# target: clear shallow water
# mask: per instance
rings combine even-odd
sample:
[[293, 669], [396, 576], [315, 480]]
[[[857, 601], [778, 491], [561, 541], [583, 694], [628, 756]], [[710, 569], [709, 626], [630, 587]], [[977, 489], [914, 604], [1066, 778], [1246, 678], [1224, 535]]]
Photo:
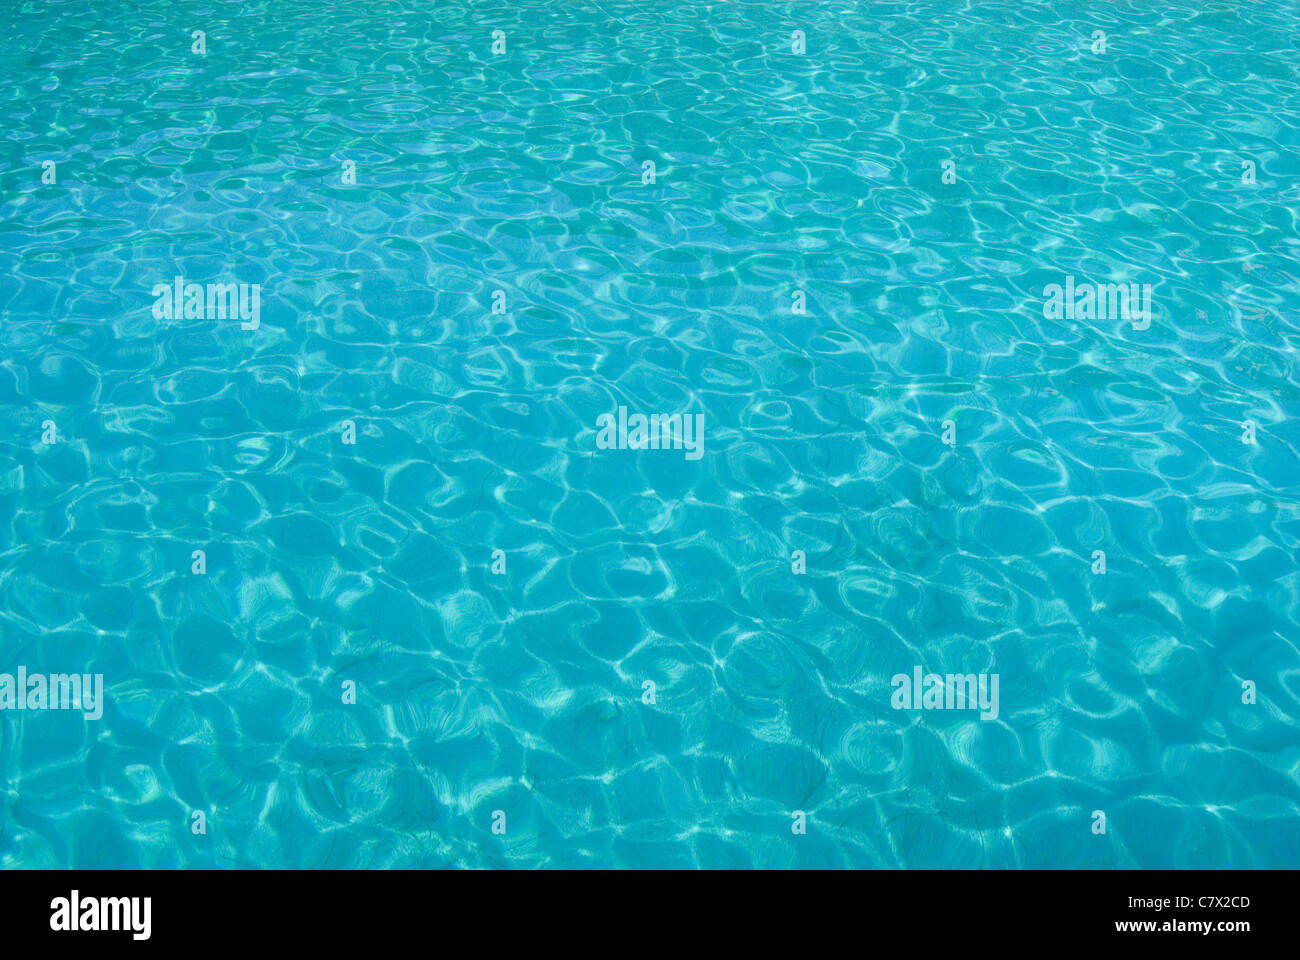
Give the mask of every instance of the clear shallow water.
[[[1285, 867], [1300, 864], [1300, 730], [1297, 298], [1297, 5], [1289, 3], [727, 3], [14, 2], [0, 10], [0, 278], [0, 670], [102, 672], [105, 716], [0, 711], [0, 863], [10, 867], [841, 866], [912, 867]], [[890, 709], [891, 676], [923, 669], [1000, 675], [1000, 716]], [[597, 449], [596, 418], [622, 404], [634, 412], [705, 414], [705, 456]], [[156, 320], [151, 290], [175, 277], [262, 284], [260, 329], [211, 318]], [[1152, 284], [1153, 322], [1047, 319], [1042, 290], [1065, 279]], [[207, 550], [207, 575], [189, 573], [193, 549]], [[1241, 704], [1242, 680], [1258, 684], [1258, 704]], [[807, 835], [791, 835], [794, 809], [808, 813]], [[207, 836], [189, 832], [194, 810], [209, 816]]]

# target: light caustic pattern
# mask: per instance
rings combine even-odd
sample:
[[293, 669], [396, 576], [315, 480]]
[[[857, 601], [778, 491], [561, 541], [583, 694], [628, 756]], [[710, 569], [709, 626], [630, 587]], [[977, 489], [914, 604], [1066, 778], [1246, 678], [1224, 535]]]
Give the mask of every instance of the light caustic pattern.
[[[1300, 865], [1297, 447], [1300, 160], [1296, 5], [1279, 1], [676, 3], [12, 0], [0, 14], [0, 669], [103, 674], [105, 711], [0, 711], [0, 865], [11, 867], [1277, 867]], [[891, 678], [915, 670], [999, 676], [999, 714], [892, 708]], [[596, 420], [617, 411], [704, 415], [703, 455], [598, 447]], [[156, 284], [259, 284], [259, 325], [201, 315], [156, 316]], [[1068, 317], [1045, 307], [1047, 287], [1070, 283], [1150, 285], [1150, 325], [1101, 310]]]

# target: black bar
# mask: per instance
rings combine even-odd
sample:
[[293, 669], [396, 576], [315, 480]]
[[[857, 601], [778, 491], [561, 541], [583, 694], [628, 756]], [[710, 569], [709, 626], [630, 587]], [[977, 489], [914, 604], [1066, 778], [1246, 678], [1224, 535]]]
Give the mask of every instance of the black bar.
[[[611, 872], [299, 871], [9, 871], [0, 874], [5, 945], [160, 945], [166, 948], [247, 948], [255, 944], [310, 949], [375, 948], [377, 943], [424, 943], [434, 950], [451, 950], [451, 939], [497, 946], [522, 936], [541, 946], [585, 943], [594, 948], [655, 942], [674, 951], [689, 950], [695, 939], [762, 946], [783, 933], [808, 939], [809, 949], [830, 932], [861, 944], [909, 941], [928, 954], [936, 947], [1021, 947], [1103, 945], [1181, 952], [1189, 948], [1225, 951], [1265, 945], [1294, 946], [1294, 873], [1279, 871], [1067, 871]], [[75, 889], [85, 918], [87, 899], [149, 897], [148, 938], [144, 938], [143, 914], [121, 913], [120, 931], [52, 930], [59, 900], [70, 901]]]

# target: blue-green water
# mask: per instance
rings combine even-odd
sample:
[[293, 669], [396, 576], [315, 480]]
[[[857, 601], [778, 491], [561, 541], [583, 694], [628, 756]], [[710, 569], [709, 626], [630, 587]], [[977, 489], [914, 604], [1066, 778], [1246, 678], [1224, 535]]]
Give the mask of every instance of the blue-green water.
[[[1279, 1], [677, 3], [4, 0], [0, 21], [0, 671], [102, 673], [105, 711], [0, 711], [0, 864], [11, 867], [1284, 867], [1300, 865], [1299, 481], [1300, 7]], [[914, 670], [999, 676], [999, 716], [892, 708], [891, 678]], [[622, 407], [645, 414], [704, 414], [703, 456], [599, 447], [597, 419]], [[209, 315], [155, 316], [156, 285], [260, 284], [258, 327]], [[1065, 282], [1150, 285], [1152, 318], [1051, 316], [1044, 289]]]

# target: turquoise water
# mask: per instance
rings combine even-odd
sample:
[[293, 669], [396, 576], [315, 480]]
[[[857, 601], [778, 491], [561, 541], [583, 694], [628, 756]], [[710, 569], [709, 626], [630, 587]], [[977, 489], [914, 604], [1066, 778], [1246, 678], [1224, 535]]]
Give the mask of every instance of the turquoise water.
[[[9, 867], [1290, 867], [1300, 865], [1300, 517], [1297, 5], [1279, 2], [518, 3], [6, 0], [0, 22], [0, 669], [103, 674], [104, 711], [0, 711], [0, 864]], [[891, 678], [917, 669], [999, 677], [999, 713], [893, 709]], [[597, 417], [630, 413], [704, 415], [703, 453], [602, 448]], [[259, 284], [257, 329], [212, 315], [155, 316], [156, 284]], [[1050, 315], [1045, 289], [1064, 283], [1150, 285], [1151, 317]]]

